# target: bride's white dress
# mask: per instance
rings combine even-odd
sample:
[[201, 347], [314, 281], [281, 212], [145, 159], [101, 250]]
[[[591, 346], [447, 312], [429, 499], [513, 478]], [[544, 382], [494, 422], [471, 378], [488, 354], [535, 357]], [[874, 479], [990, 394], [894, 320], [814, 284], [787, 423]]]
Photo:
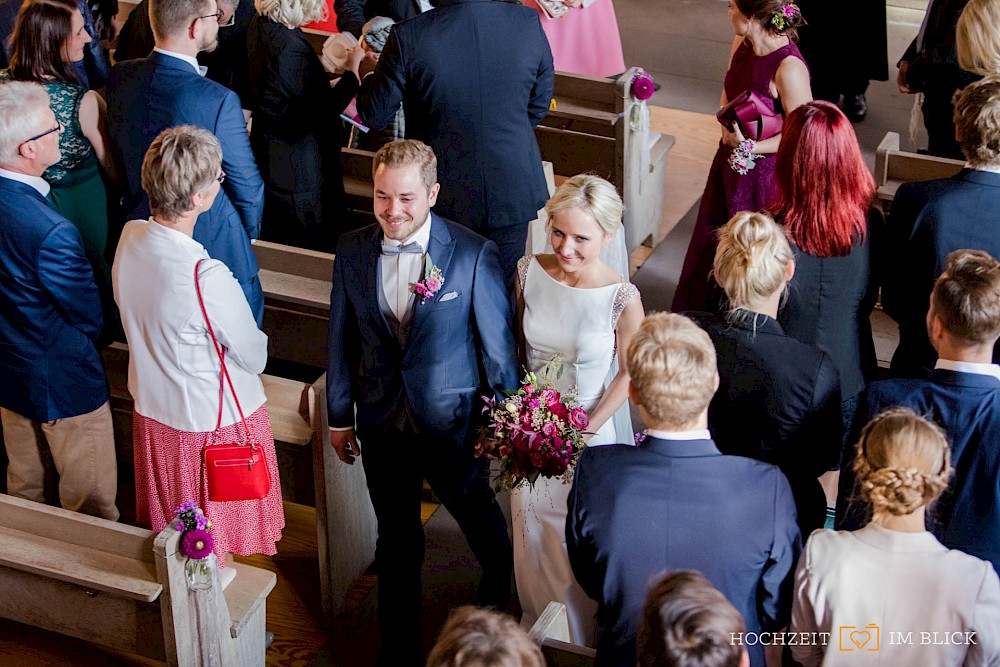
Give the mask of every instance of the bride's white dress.
[[[561, 355], [563, 372], [555, 384], [561, 393], [576, 386], [580, 405], [590, 413], [597, 404], [604, 390], [616, 348], [615, 324], [626, 304], [638, 295], [636, 288], [627, 282], [591, 289], [574, 288], [560, 283], [547, 274], [534, 256], [526, 256], [519, 261], [518, 269], [524, 300], [523, 332], [526, 343], [528, 369], [538, 373], [557, 355]], [[568, 560], [565, 537], [568, 493], [572, 487], [561, 480], [539, 477], [533, 486], [523, 485], [511, 493], [514, 548], [514, 568], [519, 600], [523, 610], [522, 625], [529, 628], [551, 600], [566, 604], [572, 642], [583, 645], [593, 645], [597, 604], [587, 596], [576, 582]], [[632, 442], [632, 433], [616, 434], [613, 420], [608, 419], [589, 441], [588, 446]]]

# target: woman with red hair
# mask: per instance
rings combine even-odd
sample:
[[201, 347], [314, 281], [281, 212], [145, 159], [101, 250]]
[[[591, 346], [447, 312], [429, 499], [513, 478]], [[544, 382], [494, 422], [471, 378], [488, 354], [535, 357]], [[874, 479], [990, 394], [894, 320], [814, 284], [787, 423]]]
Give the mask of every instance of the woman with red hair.
[[864, 161], [851, 123], [833, 103], [815, 100], [797, 108], [786, 117], [776, 161], [777, 198], [770, 211], [778, 222], [785, 226], [796, 257], [796, 272], [790, 283], [787, 302], [778, 319], [787, 334], [803, 342], [816, 345], [829, 353], [839, 372], [845, 423], [849, 426], [859, 394], [877, 370], [869, 317], [876, 301], [879, 282], [874, 271], [875, 248], [883, 221], [880, 213], [871, 207], [876, 185]]

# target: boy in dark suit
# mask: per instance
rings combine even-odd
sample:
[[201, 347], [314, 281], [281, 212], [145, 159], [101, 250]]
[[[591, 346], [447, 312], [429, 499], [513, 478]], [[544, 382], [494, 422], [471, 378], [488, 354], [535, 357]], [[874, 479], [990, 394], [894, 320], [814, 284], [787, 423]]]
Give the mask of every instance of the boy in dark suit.
[[[649, 428], [649, 437], [638, 446], [614, 445], [586, 448], [578, 462], [569, 499], [566, 533], [570, 564], [584, 591], [599, 603], [597, 667], [633, 667], [636, 663], [636, 635], [650, 578], [665, 569], [693, 569], [701, 571], [745, 617], [747, 633], [781, 629], [790, 616], [790, 585], [801, 544], [794, 503], [788, 481], [777, 467], [743, 457], [721, 455], [708, 433], [707, 409], [719, 382], [713, 344], [706, 333], [685, 316], [661, 313], [647, 317], [629, 345], [627, 359], [631, 377], [630, 396]], [[751, 665], [764, 667], [764, 649], [758, 644], [748, 647]]]

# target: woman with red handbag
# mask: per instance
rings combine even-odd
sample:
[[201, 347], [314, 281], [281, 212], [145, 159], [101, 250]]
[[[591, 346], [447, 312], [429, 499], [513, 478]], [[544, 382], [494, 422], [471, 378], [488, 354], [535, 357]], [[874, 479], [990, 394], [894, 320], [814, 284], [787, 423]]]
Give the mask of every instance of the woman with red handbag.
[[795, 44], [796, 30], [803, 22], [799, 8], [788, 0], [729, 0], [729, 13], [735, 35], [729, 68], [726, 73], [719, 117], [722, 128], [722, 139], [712, 164], [692, 237], [672, 305], [673, 310], [718, 310], [724, 297], [710, 279], [716, 244], [716, 231], [739, 211], [762, 211], [768, 207], [775, 192], [774, 174], [776, 153], [780, 142], [781, 123], [783, 116], [812, 99], [807, 67]]
[[204, 247], [191, 237], [199, 214], [211, 207], [223, 180], [220, 143], [210, 132], [187, 125], [165, 130], [151, 145], [142, 164], [141, 183], [150, 201], [151, 219], [131, 221], [124, 227], [112, 270], [113, 286], [130, 349], [128, 387], [134, 399], [133, 438], [135, 466], [137, 522], [159, 532], [173, 519], [175, 507], [190, 499], [203, 508], [210, 522], [218, 564], [223, 568], [225, 553], [275, 555], [284, 521], [274, 444], [260, 376], [267, 360], [267, 337], [258, 328], [240, 285], [222, 262], [210, 259]]

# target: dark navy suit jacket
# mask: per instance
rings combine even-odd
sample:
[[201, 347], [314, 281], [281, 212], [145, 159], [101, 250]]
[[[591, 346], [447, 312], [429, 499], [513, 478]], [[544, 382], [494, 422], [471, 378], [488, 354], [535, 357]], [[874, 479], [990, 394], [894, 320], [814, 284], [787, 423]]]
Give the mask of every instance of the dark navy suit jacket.
[[31, 186], [0, 176], [0, 297], [0, 405], [24, 417], [43, 422], [85, 414], [96, 409], [109, 400], [104, 371], [94, 343], [102, 327], [101, 304], [91, 268], [86, 258], [82, 239], [75, 226], [48, 205], [47, 201]]
[[[925, 319], [934, 282], [943, 270], [947, 256], [952, 251], [966, 248], [984, 250], [1000, 260], [1000, 220], [997, 215], [1000, 205], [1000, 174], [969, 169], [964, 169], [952, 178], [902, 184], [894, 199], [887, 225], [885, 278], [882, 290], [883, 309], [899, 324], [899, 344], [892, 359], [891, 374], [900, 377], [928, 377], [937, 357], [927, 338]], [[996, 348], [993, 360], [1000, 359]]]
[[227, 177], [211, 208], [199, 216], [193, 237], [204, 246], [211, 257], [225, 263], [240, 283], [259, 324], [263, 313], [263, 299], [257, 279], [258, 267], [250, 242], [258, 237], [264, 198], [264, 187], [251, 151], [239, 99], [235, 93], [195, 72], [190, 64], [178, 58], [154, 52], [146, 58], [123, 62], [113, 68], [107, 87], [109, 133], [115, 137], [120, 159], [125, 168], [126, 191], [124, 205], [126, 220], [147, 218], [150, 212], [146, 195], [141, 186], [141, 165], [149, 146], [164, 129], [185, 124], [197, 126], [213, 133], [222, 146], [222, 168]]
[[356, 37], [360, 38], [362, 28], [365, 22], [377, 16], [389, 17], [397, 23], [421, 14], [418, 0], [334, 0], [333, 6], [338, 31], [351, 33]]
[[[928, 527], [946, 546], [960, 550], [993, 563], [995, 569], [1000, 573], [1000, 380], [990, 376], [936, 369], [928, 380], [889, 380], [873, 383], [867, 389], [857, 411], [851, 441], [856, 443], [862, 427], [873, 417], [886, 409], [896, 406], [908, 407], [934, 421], [946, 431], [952, 450], [952, 464], [956, 471], [949, 488], [930, 512]], [[870, 511], [858, 493], [851, 465], [856, 449], [852, 447], [845, 457], [841, 473], [837, 512], [837, 529], [853, 530], [868, 523]]]
[[379, 130], [391, 122], [402, 101], [404, 108], [407, 138], [422, 140], [433, 148], [438, 160], [440, 191], [435, 210], [443, 216], [474, 229], [522, 225], [534, 219], [548, 195], [534, 128], [546, 114], [553, 94], [554, 70], [550, 49], [535, 9], [497, 0], [442, 0], [437, 8], [394, 26], [373, 75], [364, 79], [358, 99], [358, 110], [364, 123]]
[[[743, 615], [748, 633], [779, 629], [790, 619], [791, 585], [801, 543], [791, 491], [785, 476], [774, 466], [743, 457], [722, 455], [711, 440], [671, 441], [649, 438], [638, 447], [622, 445], [597, 446], [585, 449], [577, 466], [568, 503], [566, 536], [570, 562], [577, 580], [587, 594], [598, 602], [598, 666], [633, 667], [636, 663], [635, 641], [650, 579], [665, 570], [690, 569], [701, 571]], [[765, 665], [762, 647], [748, 646], [753, 667]]]
[[379, 305], [382, 229], [375, 224], [342, 236], [337, 250], [332, 282], [329, 336], [328, 401], [330, 427], [354, 427], [356, 404], [358, 436], [379, 432], [390, 425], [401, 401], [406, 400], [419, 432], [434, 434], [458, 448], [468, 445], [470, 416], [480, 413], [482, 394], [493, 396], [516, 386], [518, 365], [511, 325], [512, 309], [500, 267], [497, 246], [459, 225], [444, 220], [432, 213], [431, 231], [427, 254], [442, 272], [445, 282], [437, 294], [425, 303], [415, 302], [408, 339], [401, 347]]

